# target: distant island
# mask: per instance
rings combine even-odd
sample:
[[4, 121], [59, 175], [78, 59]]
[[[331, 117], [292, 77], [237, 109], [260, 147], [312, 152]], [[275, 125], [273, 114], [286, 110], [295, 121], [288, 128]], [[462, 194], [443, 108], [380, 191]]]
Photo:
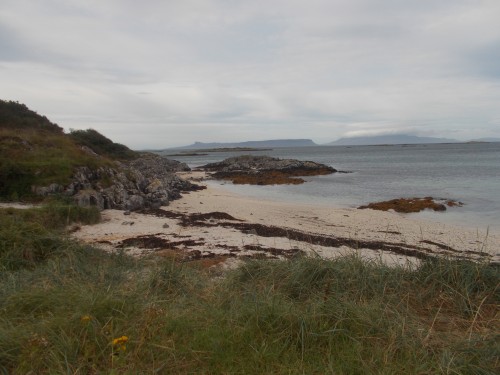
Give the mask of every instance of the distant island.
[[373, 145], [406, 144], [415, 144], [456, 143], [460, 142], [458, 140], [445, 138], [422, 137], [404, 134], [392, 134], [388, 135], [369, 136], [357, 137], [341, 138], [333, 142], [328, 143], [327, 145], [335, 146], [360, 145]]
[[482, 138], [478, 139], [474, 139], [468, 142], [470, 143], [479, 142], [477, 143], [484, 142], [488, 143], [491, 142], [500, 142], [500, 138]]
[[196, 142], [193, 144], [185, 146], [174, 148], [177, 149], [193, 149], [197, 150], [214, 149], [246, 148], [250, 148], [254, 149], [288, 147], [299, 147], [318, 146], [310, 139], [277, 139], [273, 140], [251, 141], [242, 142], [228, 143], [217, 143], [219, 142], [212, 143]]
[[[209, 153], [226, 152], [237, 152], [260, 151], [272, 151], [272, 148], [266, 148], [244, 147], [223, 147], [225, 148], [203, 149], [198, 150], [194, 149], [186, 149], [189, 151], [181, 151], [177, 153], [171, 154], [167, 154], [164, 152], [156, 152], [161, 155], [170, 157], [181, 156], [205, 156]], [[202, 152], [196, 152], [198, 151], [204, 151]]]
[[[152, 151], [160, 154], [170, 156], [198, 156], [198, 154], [192, 154], [198, 151], [207, 152], [219, 152], [258, 151], [269, 150], [274, 148], [328, 146], [356, 146], [379, 145], [406, 145], [452, 143], [479, 143], [500, 142], [500, 138], [483, 138], [464, 141], [449, 138], [429, 137], [424, 137], [407, 134], [389, 134], [385, 135], [354, 137], [344, 137], [332, 142], [319, 144], [309, 139], [280, 139], [256, 141], [250, 141], [230, 143], [218, 142], [207, 143], [201, 142], [196, 142], [190, 145], [157, 150]], [[168, 155], [164, 152], [171, 152]]]

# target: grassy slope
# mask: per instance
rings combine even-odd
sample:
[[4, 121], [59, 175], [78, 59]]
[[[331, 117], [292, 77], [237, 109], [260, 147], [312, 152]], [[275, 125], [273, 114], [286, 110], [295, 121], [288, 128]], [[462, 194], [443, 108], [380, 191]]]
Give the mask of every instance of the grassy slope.
[[[85, 210], [72, 213], [68, 207], [57, 205], [38, 211], [0, 210], [0, 252], [41, 247], [48, 250], [41, 258], [25, 251], [0, 257], [0, 369], [13, 374], [36, 373], [156, 373], [275, 373], [396, 374], [463, 373], [494, 374], [500, 370], [498, 267], [445, 260], [426, 263], [421, 269], [388, 268], [379, 264], [365, 263], [354, 257], [331, 261], [303, 258], [285, 262], [253, 261], [221, 278], [217, 278], [192, 264], [181, 264], [168, 260], [148, 259], [136, 260], [123, 255], [110, 255], [66, 240], [59, 232], [62, 225], [75, 220], [94, 221], [95, 215]], [[114, 338], [128, 336], [125, 348], [111, 344]], [[49, 216], [52, 228], [40, 226]]]
[[[0, 100], [0, 199], [7, 200], [27, 199], [32, 198], [31, 185], [46, 186], [52, 183], [64, 184], [69, 182], [75, 167], [86, 166], [92, 169], [104, 166], [111, 165], [111, 160], [134, 158], [137, 154], [126, 147], [113, 142], [92, 129], [84, 131], [76, 131], [68, 135], [64, 133], [60, 127], [50, 122], [47, 118], [32, 111], [22, 104]], [[79, 145], [86, 145], [102, 156], [96, 157], [83, 150]]]

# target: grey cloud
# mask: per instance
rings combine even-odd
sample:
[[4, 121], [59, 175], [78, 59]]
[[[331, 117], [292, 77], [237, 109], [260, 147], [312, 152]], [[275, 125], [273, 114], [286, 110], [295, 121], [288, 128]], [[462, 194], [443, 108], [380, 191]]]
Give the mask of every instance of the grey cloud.
[[29, 56], [26, 49], [21, 46], [22, 42], [18, 39], [16, 34], [14, 33], [8, 28], [0, 23], [0, 61], [19, 61], [25, 59]]
[[464, 63], [464, 73], [483, 77], [489, 80], [500, 80], [500, 38], [498, 40], [492, 43], [467, 51], [461, 59]]
[[492, 0], [474, 2], [467, 0], [420, 1], [322, 0], [277, 0], [242, 2], [185, 0], [181, 2], [115, 0], [63, 1], [5, 0], [0, 15], [0, 94], [2, 98], [22, 101], [66, 127], [99, 127], [109, 136], [134, 147], [179, 145], [197, 140], [243, 140], [248, 137], [269, 138], [285, 134], [328, 141], [352, 132], [391, 132], [402, 130], [418, 134], [433, 131], [440, 137], [452, 132], [466, 139], [471, 123], [485, 135], [494, 135], [498, 128], [500, 92], [498, 67], [500, 31], [497, 18], [500, 2]]

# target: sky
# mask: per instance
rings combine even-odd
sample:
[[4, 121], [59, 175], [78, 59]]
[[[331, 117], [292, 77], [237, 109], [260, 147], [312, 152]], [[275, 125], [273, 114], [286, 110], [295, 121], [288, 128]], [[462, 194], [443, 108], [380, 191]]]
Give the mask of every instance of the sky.
[[95, 129], [115, 141], [136, 149], [176, 147], [196, 142], [224, 142], [292, 138], [306, 138], [325, 143], [344, 137], [402, 133], [464, 140], [483, 137], [499, 137], [500, 130], [500, 0], [251, 0], [142, 0], [0, 0], [0, 99], [19, 101], [66, 129]]

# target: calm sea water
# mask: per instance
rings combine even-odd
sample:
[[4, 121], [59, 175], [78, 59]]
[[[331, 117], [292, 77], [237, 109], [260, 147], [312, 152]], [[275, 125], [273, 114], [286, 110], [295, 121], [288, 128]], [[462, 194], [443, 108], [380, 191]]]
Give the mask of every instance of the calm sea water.
[[[431, 196], [438, 198], [459, 200], [464, 203], [464, 207], [448, 209], [446, 213], [425, 212], [411, 215], [415, 217], [481, 228], [489, 227], [495, 230], [500, 230], [500, 143], [479, 143], [475, 144], [401, 145], [377, 146], [323, 146], [300, 148], [279, 148], [268, 151], [245, 152], [246, 154], [263, 155], [313, 161], [329, 165], [339, 170], [353, 172], [346, 174], [335, 174], [327, 176], [306, 177], [307, 183], [300, 185], [256, 186], [224, 184], [225, 188], [238, 193], [254, 197], [314, 204], [336, 207], [353, 207], [372, 202], [403, 197], [420, 197]], [[225, 152], [221, 153], [210, 153], [206, 156], [172, 157], [195, 167], [211, 162], [219, 161], [242, 153]]]

